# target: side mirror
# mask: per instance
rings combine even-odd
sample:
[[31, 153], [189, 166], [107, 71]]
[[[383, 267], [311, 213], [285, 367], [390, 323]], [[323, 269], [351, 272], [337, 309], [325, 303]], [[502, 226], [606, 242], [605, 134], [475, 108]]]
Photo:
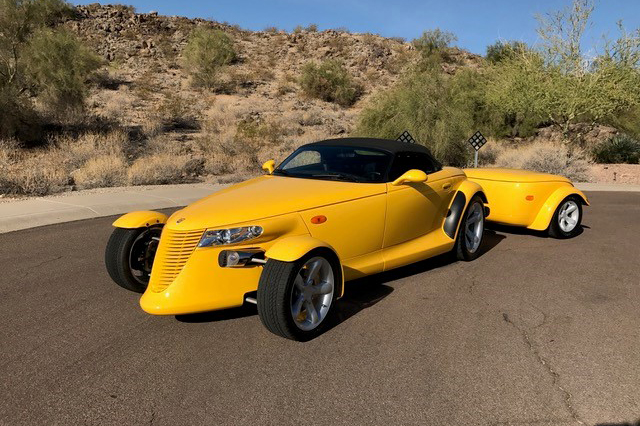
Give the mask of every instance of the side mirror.
[[406, 172], [394, 181], [393, 180], [392, 185], [396, 186], [409, 183], [419, 183], [426, 182], [428, 178], [426, 173], [417, 169], [413, 169]]
[[262, 169], [265, 170], [268, 174], [272, 174], [275, 168], [275, 160], [269, 160], [264, 163], [263, 162]]

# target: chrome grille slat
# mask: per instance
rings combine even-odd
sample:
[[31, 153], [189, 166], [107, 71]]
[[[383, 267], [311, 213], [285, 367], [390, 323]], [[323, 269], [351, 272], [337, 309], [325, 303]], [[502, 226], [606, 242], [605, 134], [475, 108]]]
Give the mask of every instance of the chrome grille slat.
[[181, 271], [199, 242], [205, 230], [187, 231], [163, 230], [156, 255], [149, 285], [151, 291], [158, 292], [164, 291], [175, 279]]

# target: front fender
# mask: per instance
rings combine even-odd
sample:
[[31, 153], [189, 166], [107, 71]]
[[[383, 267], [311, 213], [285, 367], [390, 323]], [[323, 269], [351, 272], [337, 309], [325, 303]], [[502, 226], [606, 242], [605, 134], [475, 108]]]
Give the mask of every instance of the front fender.
[[341, 278], [339, 296], [340, 298], [344, 293], [344, 271], [339, 257], [335, 249], [327, 243], [309, 235], [298, 235], [300, 236], [285, 237], [275, 243], [266, 251], [265, 256], [268, 259], [272, 259], [287, 262], [293, 262], [301, 258], [312, 250], [322, 248], [330, 250], [335, 256], [340, 266], [340, 274]]
[[479, 195], [484, 203], [487, 203], [487, 199], [482, 190], [482, 187], [476, 182], [465, 180], [459, 186], [449, 208], [448, 214], [443, 224], [444, 231], [450, 239], [455, 239], [462, 217], [470, 200], [477, 194]]
[[584, 204], [588, 206], [589, 204], [587, 197], [579, 190], [570, 184], [566, 184], [556, 189], [547, 199], [536, 216], [533, 222], [527, 228], [534, 230], [544, 231], [548, 228], [552, 218], [560, 202], [570, 195], [576, 195], [581, 198]]
[[128, 229], [133, 229], [161, 224], [165, 224], [167, 220], [167, 215], [153, 211], [137, 211], [135, 212], [127, 213], [116, 220], [112, 225], [113, 227]]

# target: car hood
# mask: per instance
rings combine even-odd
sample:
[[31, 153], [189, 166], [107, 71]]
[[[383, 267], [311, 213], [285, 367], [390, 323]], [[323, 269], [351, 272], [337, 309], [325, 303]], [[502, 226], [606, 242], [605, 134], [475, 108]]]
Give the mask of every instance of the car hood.
[[169, 228], [177, 230], [192, 230], [227, 226], [275, 216], [375, 195], [386, 192], [385, 183], [358, 183], [266, 175], [228, 187], [202, 199], [173, 214], [166, 223]]

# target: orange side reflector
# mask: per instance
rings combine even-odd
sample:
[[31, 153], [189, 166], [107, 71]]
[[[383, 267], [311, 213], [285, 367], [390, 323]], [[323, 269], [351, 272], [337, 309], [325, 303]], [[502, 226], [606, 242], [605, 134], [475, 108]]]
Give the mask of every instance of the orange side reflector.
[[318, 215], [311, 218], [311, 223], [316, 224], [321, 224], [325, 222], [326, 222], [327, 219], [326, 216], [322, 215]]
[[532, 195], [528, 195], [525, 197], [527, 201], [532, 201], [534, 198], [534, 196]]

